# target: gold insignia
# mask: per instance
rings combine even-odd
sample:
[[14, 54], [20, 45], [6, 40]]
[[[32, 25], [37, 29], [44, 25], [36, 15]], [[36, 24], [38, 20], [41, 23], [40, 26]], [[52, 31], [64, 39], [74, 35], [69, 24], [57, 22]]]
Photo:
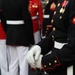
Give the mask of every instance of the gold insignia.
[[55, 9], [56, 5], [54, 2], [50, 5], [50, 9]]
[[51, 63], [48, 64], [51, 66]]
[[60, 11], [61, 14], [63, 12], [63, 8], [61, 8]]
[[61, 11], [59, 12], [63, 14], [65, 12], [65, 8], [61, 8], [60, 10]]
[[60, 19], [62, 19], [62, 16], [60, 16]]

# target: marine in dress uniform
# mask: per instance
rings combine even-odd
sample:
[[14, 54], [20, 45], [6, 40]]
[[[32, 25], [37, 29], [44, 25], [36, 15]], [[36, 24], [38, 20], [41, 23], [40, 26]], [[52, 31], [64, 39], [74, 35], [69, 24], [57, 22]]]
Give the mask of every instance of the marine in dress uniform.
[[[7, 60], [7, 56], [6, 43], [6, 36], [5, 32], [6, 30], [6, 26], [5, 19], [2, 12], [0, 10], [0, 65], [1, 71], [1, 75], [7, 75], [8, 71], [8, 65]], [[5, 28], [4, 26], [5, 24]]]
[[40, 0], [29, 0], [29, 10], [31, 15], [33, 26], [33, 30], [34, 36], [35, 44], [39, 42], [40, 40], [41, 42], [41, 35], [39, 34], [41, 34], [40, 30], [42, 29], [43, 15], [43, 10], [42, 5]]
[[43, 35], [41, 36], [45, 37], [48, 36], [52, 29], [52, 25], [51, 22], [52, 16], [56, 6], [57, 0], [47, 0], [46, 3], [46, 5], [44, 9], [44, 14], [43, 19], [44, 17], [43, 21], [43, 25], [42, 32]]
[[[44, 39], [36, 45], [28, 52], [27, 59], [28, 63], [35, 68], [36, 67], [38, 67], [43, 69], [48, 73], [51, 75], [75, 75], [75, 0], [58, 0], [56, 7], [56, 10], [54, 12], [53, 17], [51, 21], [53, 28], [52, 32], [50, 33], [48, 37]], [[52, 49], [52, 53], [50, 54], [47, 52], [51, 51]], [[47, 53], [49, 54], [46, 54]]]
[[29, 49], [29, 46], [34, 44], [33, 30], [32, 23], [32, 22], [28, 8], [29, 1], [27, 0], [9, 0], [11, 1], [7, 0], [2, 0], [2, 3], [0, 8], [1, 8], [6, 19], [7, 29], [6, 35], [7, 34], [6, 40], [6, 44], [8, 48], [10, 57], [9, 60], [9, 75], [18, 75], [18, 64], [20, 68], [20, 75], [28, 75], [28, 63], [26, 61], [26, 55]]

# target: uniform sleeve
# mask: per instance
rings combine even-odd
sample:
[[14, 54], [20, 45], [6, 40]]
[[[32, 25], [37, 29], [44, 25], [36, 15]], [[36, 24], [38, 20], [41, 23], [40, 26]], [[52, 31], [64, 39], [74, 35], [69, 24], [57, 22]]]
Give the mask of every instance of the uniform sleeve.
[[38, 4], [39, 3], [38, 13], [40, 22], [40, 28], [42, 28], [43, 18], [43, 10], [42, 5], [40, 1], [41, 0], [39, 0]]
[[54, 45], [54, 42], [51, 35], [49, 35], [49, 36], [41, 41], [36, 45], [39, 45], [40, 46], [42, 50], [42, 54], [44, 55], [50, 51], [50, 49], [51, 51]]
[[[68, 31], [68, 44], [64, 45], [61, 49], [56, 51], [55, 49], [56, 52], [54, 52], [51, 54], [45, 55], [42, 59], [42, 63], [44, 70], [48, 73], [50, 73], [58, 70], [59, 72], [61, 68], [62, 69], [63, 69], [74, 64], [75, 64], [75, 0], [69, 0], [71, 1], [70, 4], [70, 9], [69, 22], [70, 23]], [[43, 51], [47, 50], [45, 49], [41, 50]]]
[[22, 12], [23, 18], [25, 22], [25, 25], [27, 33], [28, 38], [31, 44], [34, 44], [34, 40], [33, 31], [32, 22], [30, 14], [28, 8], [29, 1], [27, 0], [23, 0], [25, 1], [22, 8]]

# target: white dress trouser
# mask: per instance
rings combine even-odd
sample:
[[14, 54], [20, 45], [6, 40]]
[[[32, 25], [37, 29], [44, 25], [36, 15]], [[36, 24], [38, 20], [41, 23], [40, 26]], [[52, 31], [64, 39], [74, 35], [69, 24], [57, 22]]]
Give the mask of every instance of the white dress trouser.
[[36, 31], [38, 32], [34, 32], [34, 36], [35, 44], [37, 44], [40, 40], [41, 42], [41, 38], [40, 31]]
[[0, 63], [1, 71], [1, 75], [7, 75], [8, 71], [7, 59], [7, 55], [6, 44], [6, 40], [5, 39], [1, 39], [0, 42]]
[[21, 46], [8, 46], [9, 54], [9, 58], [10, 56], [9, 61], [10, 61], [9, 64], [9, 75], [18, 75], [18, 65], [20, 68], [20, 75], [28, 75], [28, 64], [26, 60], [26, 55], [29, 49], [29, 47]]

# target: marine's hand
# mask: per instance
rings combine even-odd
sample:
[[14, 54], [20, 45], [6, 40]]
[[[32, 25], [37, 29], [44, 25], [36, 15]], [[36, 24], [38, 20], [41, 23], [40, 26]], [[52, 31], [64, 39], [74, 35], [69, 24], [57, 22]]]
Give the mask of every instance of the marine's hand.
[[38, 59], [41, 53], [41, 47], [37, 45], [36, 45], [32, 47], [29, 51], [27, 55], [27, 62], [31, 65], [35, 65], [35, 63]]
[[40, 55], [38, 59], [37, 61], [36, 59], [35, 65], [33, 65], [31, 64], [30, 66], [35, 69], [37, 68], [42, 69], [42, 64], [41, 63], [43, 55]]

